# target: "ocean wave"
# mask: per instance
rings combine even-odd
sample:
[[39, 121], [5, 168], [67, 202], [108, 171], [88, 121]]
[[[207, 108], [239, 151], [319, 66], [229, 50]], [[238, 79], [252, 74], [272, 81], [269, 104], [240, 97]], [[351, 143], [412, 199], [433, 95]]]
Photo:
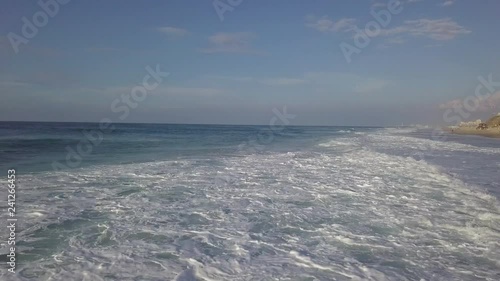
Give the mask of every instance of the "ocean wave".
[[38, 204], [25, 204], [20, 212], [23, 231], [19, 232], [20, 252], [29, 260], [18, 268], [20, 274], [16, 280], [52, 278], [56, 280], [82, 278], [94, 280], [155, 279], [180, 280], [248, 280], [277, 276], [281, 278], [331, 280], [430, 280], [437, 275], [441, 278], [466, 280], [478, 277], [494, 280], [499, 272], [500, 208], [497, 199], [478, 187], [467, 184], [425, 161], [378, 152], [369, 148], [356, 149], [337, 154], [335, 148], [362, 145], [362, 140], [349, 141], [341, 138], [327, 142], [316, 151], [239, 155], [220, 159], [190, 159], [121, 165], [96, 166], [71, 171], [24, 176], [23, 198]]

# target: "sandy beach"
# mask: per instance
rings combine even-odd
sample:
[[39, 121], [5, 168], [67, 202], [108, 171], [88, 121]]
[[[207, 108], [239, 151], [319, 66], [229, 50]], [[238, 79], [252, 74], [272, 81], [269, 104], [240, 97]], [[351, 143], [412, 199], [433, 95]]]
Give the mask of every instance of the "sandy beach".
[[453, 134], [470, 135], [476, 135], [483, 136], [487, 137], [500, 138], [500, 128], [492, 128], [481, 130], [480, 130], [473, 128], [463, 127], [459, 127], [461, 128], [452, 128], [454, 129], [449, 128], [446, 130]]

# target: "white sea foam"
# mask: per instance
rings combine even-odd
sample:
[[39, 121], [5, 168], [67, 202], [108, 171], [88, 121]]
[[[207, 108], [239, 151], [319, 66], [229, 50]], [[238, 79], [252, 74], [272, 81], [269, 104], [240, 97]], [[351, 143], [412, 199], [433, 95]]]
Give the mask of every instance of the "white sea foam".
[[[500, 206], [497, 199], [478, 187], [467, 184], [426, 161], [384, 153], [375, 149], [391, 145], [401, 147], [410, 146], [421, 140], [380, 134], [368, 134], [355, 137], [340, 137], [321, 143], [315, 151], [257, 154], [220, 158], [216, 164], [208, 159], [198, 159], [93, 167], [74, 171], [24, 176], [23, 198], [36, 204], [25, 204], [21, 210], [19, 241], [28, 241], [22, 251], [31, 261], [20, 265], [19, 275], [10, 279], [67, 280], [267, 280], [279, 278], [286, 280], [308, 279], [319, 280], [469, 280], [476, 278], [495, 281], [500, 271], [498, 261], [500, 257]], [[457, 144], [439, 144], [429, 141], [437, 150], [464, 150], [486, 153], [483, 149]], [[367, 137], [374, 142], [373, 146], [363, 145]]]

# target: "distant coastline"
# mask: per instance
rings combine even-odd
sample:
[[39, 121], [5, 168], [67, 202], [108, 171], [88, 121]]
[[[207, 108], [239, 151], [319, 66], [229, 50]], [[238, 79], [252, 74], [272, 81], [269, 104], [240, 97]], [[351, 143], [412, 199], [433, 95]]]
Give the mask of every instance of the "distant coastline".
[[473, 128], [461, 127], [455, 128], [449, 127], [445, 130], [453, 134], [468, 135], [476, 135], [495, 138], [500, 138], [500, 129], [498, 128], [485, 129], [483, 130]]
[[468, 122], [463, 122], [455, 126], [451, 126], [444, 129], [449, 132], [454, 134], [469, 135], [476, 135], [495, 138], [500, 138], [500, 112], [498, 114], [492, 117], [488, 121], [484, 122], [479, 120]]

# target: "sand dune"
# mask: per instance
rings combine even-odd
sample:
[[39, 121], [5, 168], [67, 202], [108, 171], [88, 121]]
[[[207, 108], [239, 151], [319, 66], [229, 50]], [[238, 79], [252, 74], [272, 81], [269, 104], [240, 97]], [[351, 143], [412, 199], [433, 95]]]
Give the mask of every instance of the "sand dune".
[[482, 130], [474, 128], [468, 127], [458, 127], [460, 128], [455, 128], [451, 129], [451, 127], [448, 131], [455, 134], [472, 135], [478, 135], [482, 136], [500, 138], [500, 129], [499, 127], [486, 129]]

